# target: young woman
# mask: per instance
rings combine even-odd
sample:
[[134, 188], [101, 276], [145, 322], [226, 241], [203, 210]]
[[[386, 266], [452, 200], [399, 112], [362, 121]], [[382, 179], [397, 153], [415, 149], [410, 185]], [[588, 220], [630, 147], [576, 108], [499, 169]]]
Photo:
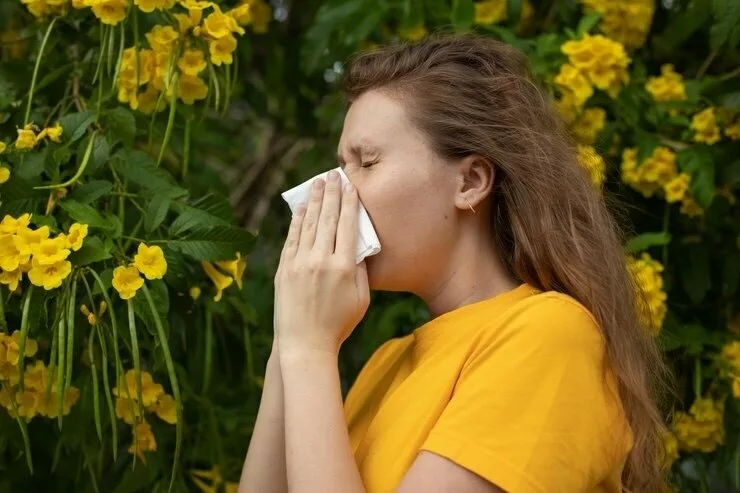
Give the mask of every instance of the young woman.
[[[662, 492], [660, 433], [662, 424], [655, 397], [663, 370], [658, 350], [637, 321], [636, 302], [618, 232], [601, 195], [579, 165], [550, 99], [528, 78], [524, 57], [502, 43], [470, 36], [441, 36], [417, 43], [393, 46], [357, 56], [346, 69], [345, 84], [349, 105], [338, 149], [340, 163], [353, 184], [342, 191], [336, 174], [314, 187], [309, 202], [294, 215], [275, 280], [275, 344], [267, 367], [264, 392], [240, 483], [240, 492], [433, 493]], [[413, 292], [424, 300], [435, 317], [410, 335], [385, 342], [365, 365], [343, 404], [337, 365], [339, 347], [363, 317], [369, 302], [369, 289]], [[383, 246], [381, 253], [355, 265], [356, 214], [360, 198], [370, 214]]]

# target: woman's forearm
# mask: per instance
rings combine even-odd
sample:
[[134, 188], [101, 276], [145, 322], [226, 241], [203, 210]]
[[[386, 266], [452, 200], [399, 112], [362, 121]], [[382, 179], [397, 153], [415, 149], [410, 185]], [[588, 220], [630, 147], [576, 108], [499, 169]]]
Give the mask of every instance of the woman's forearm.
[[364, 493], [364, 487], [353, 456], [343, 409], [337, 359], [336, 355], [320, 351], [301, 349], [286, 349], [281, 347], [280, 359], [285, 395], [285, 416], [286, 460], [289, 489], [290, 493]]
[[267, 365], [263, 391], [255, 425], [243, 468], [239, 486], [239, 493], [288, 493], [285, 453], [285, 431], [283, 385], [278, 352], [275, 346]]

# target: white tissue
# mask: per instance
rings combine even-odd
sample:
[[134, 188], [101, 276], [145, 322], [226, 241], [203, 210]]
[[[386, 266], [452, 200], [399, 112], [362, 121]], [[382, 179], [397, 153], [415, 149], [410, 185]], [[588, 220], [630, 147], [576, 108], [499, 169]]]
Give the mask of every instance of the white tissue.
[[[381, 250], [381, 246], [375, 230], [364, 206], [360, 203], [359, 207], [358, 226], [358, 238], [356, 260], [358, 264], [364, 259], [369, 256], [377, 254]], [[312, 182], [320, 177], [325, 179], [330, 170], [313, 177], [299, 185], [282, 193], [282, 197], [288, 204], [292, 213], [295, 213], [297, 206], [308, 201]], [[334, 169], [339, 172], [342, 186], [350, 181], [340, 166]]]

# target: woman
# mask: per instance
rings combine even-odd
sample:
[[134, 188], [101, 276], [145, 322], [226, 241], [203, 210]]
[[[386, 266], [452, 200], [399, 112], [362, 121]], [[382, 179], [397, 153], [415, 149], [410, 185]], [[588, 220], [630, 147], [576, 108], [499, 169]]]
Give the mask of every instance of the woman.
[[[345, 71], [345, 90], [350, 103], [339, 144], [339, 162], [353, 184], [342, 192], [336, 174], [314, 187], [309, 203], [294, 214], [276, 275], [275, 342], [266, 372], [264, 393], [239, 487], [242, 492], [434, 493], [439, 492], [662, 492], [660, 441], [661, 422], [655, 395], [663, 368], [656, 346], [639, 325], [635, 299], [617, 229], [601, 196], [579, 165], [550, 99], [528, 79], [523, 57], [502, 43], [470, 36], [450, 36], [390, 47], [356, 57]], [[410, 335], [385, 342], [365, 365], [343, 405], [337, 368], [337, 350], [366, 313], [370, 289], [413, 292], [426, 302], [434, 318]], [[374, 223], [384, 250], [358, 265], [354, 263], [357, 210], [360, 197]]]

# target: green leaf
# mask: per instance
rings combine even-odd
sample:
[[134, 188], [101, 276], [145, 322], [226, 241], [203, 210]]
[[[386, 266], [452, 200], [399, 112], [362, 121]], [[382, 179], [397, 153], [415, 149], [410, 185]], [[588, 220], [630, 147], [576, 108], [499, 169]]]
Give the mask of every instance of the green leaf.
[[[164, 281], [160, 280], [146, 280], [148, 286], [158, 312], [167, 332], [169, 332], [169, 328], [167, 324], [167, 320], [169, 309], [169, 296], [167, 287]], [[141, 293], [133, 298], [134, 311], [139, 318], [143, 321], [149, 331], [152, 335], [156, 334], [156, 325], [146, 299]]]
[[123, 176], [131, 183], [135, 184], [156, 194], [172, 199], [182, 197], [188, 194], [187, 190], [176, 185], [171, 175], [163, 169], [156, 166], [156, 161], [149, 155], [143, 152], [137, 150], [123, 149], [113, 156], [117, 168]]
[[81, 203], [71, 199], [67, 199], [58, 203], [60, 207], [67, 212], [70, 217], [75, 221], [89, 225], [91, 227], [110, 231], [116, 231], [116, 224], [109, 219], [105, 217], [96, 209], [86, 204]]
[[694, 304], [700, 303], [704, 298], [711, 285], [710, 270], [709, 250], [706, 245], [698, 244], [688, 244], [681, 249], [683, 258], [691, 260], [680, 263], [680, 271], [682, 283], [685, 291]]
[[692, 175], [691, 194], [703, 208], [708, 209], [716, 193], [715, 178], [715, 168], [712, 154], [703, 146], [695, 146], [680, 152], [677, 156], [677, 163], [680, 169]]
[[228, 260], [235, 258], [237, 252], [244, 254], [250, 251], [256, 238], [247, 231], [238, 227], [222, 225], [206, 229], [197, 229], [180, 239], [170, 240], [167, 245], [178, 250], [184, 254], [192, 257], [197, 260], [205, 261]]
[[60, 118], [59, 122], [63, 128], [62, 139], [65, 143], [70, 144], [74, 142], [83, 136], [86, 130], [96, 119], [96, 115], [94, 111], [85, 111], [81, 112], [68, 114]]
[[41, 175], [45, 168], [45, 163], [49, 155], [50, 147], [46, 147], [37, 152], [25, 153], [22, 165], [14, 167], [15, 176], [20, 177], [26, 180], [30, 180]]
[[353, 1], [329, 2], [323, 3], [317, 12], [313, 23], [306, 32], [304, 41], [301, 46], [301, 64], [303, 70], [309, 74], [321, 68], [321, 62], [326, 62], [327, 66], [331, 63], [327, 59], [331, 39], [333, 34], [340, 30], [346, 31], [349, 26], [359, 24], [362, 20], [368, 4], [363, 0], [355, 0]]
[[723, 280], [723, 295], [728, 299], [732, 299], [737, 292], [740, 285], [740, 250], [735, 250], [725, 258], [722, 272]]
[[730, 45], [730, 49], [734, 48], [733, 44], [736, 44], [738, 35], [736, 31], [740, 30], [740, 3], [736, 0], [713, 0], [712, 7], [714, 22], [710, 30], [710, 46], [713, 52], [717, 52], [726, 42], [731, 41]]
[[49, 227], [50, 230], [54, 231], [58, 229], [58, 224], [56, 218], [52, 216], [47, 216], [36, 214], [34, 214], [31, 219], [30, 223], [38, 227], [45, 226]]
[[119, 106], [105, 114], [106, 124], [109, 131], [109, 135], [114, 142], [119, 140], [127, 146], [131, 146], [134, 141], [136, 133], [136, 123], [135, 118], [131, 111], [123, 107]]
[[168, 198], [157, 195], [155, 195], [149, 203], [144, 220], [144, 228], [146, 232], [151, 232], [157, 229], [164, 220], [170, 207], [171, 202]]
[[103, 180], [93, 180], [78, 187], [70, 194], [70, 198], [83, 204], [88, 204], [102, 197], [108, 193], [113, 189], [113, 185], [111, 182]]
[[631, 254], [643, 251], [654, 246], [661, 246], [670, 243], [671, 239], [670, 233], [666, 232], [656, 232], [652, 233], [644, 233], [630, 239], [627, 243], [625, 247], [626, 252]]
[[680, 348], [685, 348], [687, 352], [692, 355], [700, 354], [705, 345], [717, 346], [719, 341], [716, 334], [709, 331], [700, 325], [694, 324], [668, 326], [661, 331], [660, 338], [661, 346], [664, 350], [669, 351]]
[[67, 164], [72, 155], [72, 151], [66, 146], [62, 146], [55, 149], [53, 147], [47, 154], [47, 158], [44, 164], [45, 165], [44, 170], [49, 178], [54, 181], [58, 181], [60, 174], [59, 170], [60, 166]]
[[736, 91], [723, 95], [721, 99], [721, 106], [725, 107], [731, 110], [740, 110], [740, 91]]
[[521, 11], [522, 9], [521, 0], [507, 0], [507, 18], [509, 23], [513, 25], [518, 24], [521, 18]]
[[46, 193], [35, 189], [24, 179], [17, 176], [0, 186], [0, 199], [2, 199], [0, 209], [3, 214], [9, 214], [16, 217], [24, 213], [37, 213], [46, 201], [48, 197]]
[[475, 17], [475, 6], [473, 0], [453, 0], [453, 4], [451, 18], [452, 24], [459, 30], [469, 30], [473, 25]]
[[711, 11], [703, 1], [698, 1], [694, 2], [690, 2], [688, 9], [675, 16], [669, 23], [662, 33], [655, 37], [654, 43], [659, 52], [666, 54], [671, 54], [671, 52], [691, 37], [693, 33], [704, 26], [711, 16]]
[[70, 255], [69, 260], [74, 266], [81, 266], [104, 260], [111, 258], [111, 255], [108, 249], [106, 249], [101, 239], [97, 237], [93, 236], [84, 239], [83, 246], [78, 251], [74, 252]]
[[404, 10], [402, 24], [403, 27], [410, 28], [424, 23], [423, 1], [417, 0], [404, 0]]
[[652, 135], [640, 130], [636, 130], [635, 139], [638, 149], [638, 158], [637, 156], [638, 165], [651, 156], [656, 148], [660, 145], [660, 141], [658, 137]]
[[578, 37], [590, 32], [598, 23], [601, 19], [602, 15], [600, 12], [592, 12], [582, 17], [580, 20], [576, 30]]
[[[97, 135], [94, 139], [90, 157], [84, 174], [87, 175], [92, 174], [108, 161], [110, 154], [110, 145], [106, 137]], [[81, 140], [76, 154], [77, 156], [77, 166], [79, 167], [82, 161], [89, 143], [91, 136], [87, 136]]]
[[210, 194], [198, 200], [191, 206], [178, 202], [173, 203], [173, 208], [180, 214], [176, 220], [170, 225], [169, 232], [170, 236], [178, 236], [191, 229], [200, 228], [207, 228], [214, 225], [221, 224], [227, 225], [235, 222], [232, 209], [227, 199], [221, 196]]

